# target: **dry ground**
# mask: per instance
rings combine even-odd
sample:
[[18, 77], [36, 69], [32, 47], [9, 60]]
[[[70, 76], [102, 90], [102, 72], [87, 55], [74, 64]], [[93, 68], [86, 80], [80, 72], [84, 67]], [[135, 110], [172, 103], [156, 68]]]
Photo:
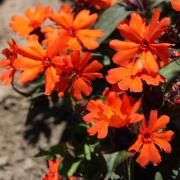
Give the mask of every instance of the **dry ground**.
[[[46, 148], [52, 145], [58, 144], [60, 135], [61, 135], [64, 124], [53, 125], [52, 121], [53, 122], [52, 118], [46, 117], [46, 124], [53, 130], [49, 139], [43, 134], [48, 134], [45, 132], [43, 133], [39, 133], [32, 131], [30, 125], [25, 125], [29, 107], [31, 103], [25, 98], [20, 96], [11, 89], [11, 87], [5, 87], [0, 84], [0, 180], [41, 180], [42, 176], [47, 169], [46, 162], [43, 158], [35, 158], [34, 156], [38, 153], [41, 148]], [[6, 47], [6, 40], [13, 37], [13, 38], [17, 39], [17, 37], [8, 27], [8, 23], [11, 16], [16, 14], [20, 14], [28, 7], [33, 7], [37, 3], [44, 4], [49, 4], [57, 9], [60, 4], [58, 0], [3, 0], [0, 5], [0, 50]], [[39, 122], [39, 126], [35, 127], [38, 132], [40, 127], [42, 131], [43, 126]], [[39, 137], [36, 140], [36, 135]], [[38, 116], [36, 120], [38, 121]]]

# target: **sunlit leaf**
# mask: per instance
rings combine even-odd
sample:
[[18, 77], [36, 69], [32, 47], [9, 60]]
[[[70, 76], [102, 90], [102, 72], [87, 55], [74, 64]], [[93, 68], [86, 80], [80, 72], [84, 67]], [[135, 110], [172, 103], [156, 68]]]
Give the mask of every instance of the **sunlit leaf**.
[[162, 3], [168, 3], [170, 1], [168, 0], [154, 0], [152, 4], [152, 7], [156, 7], [160, 5]]
[[105, 154], [103, 155], [107, 165], [108, 172], [105, 178], [105, 180], [107, 180], [113, 175], [114, 171], [119, 164], [120, 164], [130, 156], [130, 153], [126, 151], [118, 151], [120, 152], [116, 152], [111, 154]]
[[84, 145], [84, 150], [85, 156], [87, 160], [91, 160], [91, 150], [89, 145], [87, 144]]
[[100, 39], [99, 42], [100, 43], [104, 41], [116, 28], [119, 23], [120, 22], [126, 18], [130, 13], [130, 11], [128, 11], [122, 6], [117, 4], [111, 7], [104, 11], [102, 15], [100, 17], [98, 21], [95, 25], [96, 30], [97, 29], [101, 29], [102, 30], [104, 34], [103, 38]]
[[179, 76], [177, 75], [180, 75], [180, 62], [177, 61], [180, 61], [180, 59], [179, 59], [175, 61], [174, 61], [160, 70], [160, 74], [166, 78], [166, 79], [171, 80]]
[[83, 159], [84, 158], [81, 158], [79, 159], [72, 164], [67, 174], [68, 176], [72, 176], [76, 171], [80, 165]]
[[156, 172], [155, 176], [155, 180], [163, 180], [163, 178], [160, 172]]

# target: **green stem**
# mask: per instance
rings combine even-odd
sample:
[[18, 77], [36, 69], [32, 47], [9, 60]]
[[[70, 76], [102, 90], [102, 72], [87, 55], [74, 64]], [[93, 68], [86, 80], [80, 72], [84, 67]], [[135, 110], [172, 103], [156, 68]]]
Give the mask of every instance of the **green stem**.
[[72, 164], [72, 165], [69, 170], [67, 174], [68, 176], [68, 177], [73, 175], [76, 171], [81, 163], [83, 159], [80, 159], [78, 160]]

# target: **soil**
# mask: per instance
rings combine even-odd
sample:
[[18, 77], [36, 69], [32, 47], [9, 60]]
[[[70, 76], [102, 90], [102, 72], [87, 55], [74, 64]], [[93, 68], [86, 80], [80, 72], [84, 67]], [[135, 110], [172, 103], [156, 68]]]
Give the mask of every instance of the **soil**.
[[[42, 116], [42, 114], [38, 113], [34, 116], [29, 116], [30, 112], [29, 110], [31, 103], [27, 98], [21, 96], [14, 91], [12, 87], [8, 87], [0, 85], [0, 180], [41, 180], [44, 173], [48, 171], [46, 160], [43, 157], [39, 158], [35, 157], [40, 150], [41, 149], [45, 149], [51, 146], [56, 145], [60, 142], [60, 138], [64, 128], [65, 124], [64, 122], [54, 124], [54, 119], [50, 116]], [[44, 5], [49, 4], [58, 10], [61, 1], [55, 0], [3, 0], [5, 1], [0, 0], [0, 23], [1, 21], [0, 30], [0, 51], [6, 46], [6, 40], [11, 38], [18, 39], [15, 33], [14, 33], [9, 29], [8, 25], [11, 15], [22, 14], [25, 9], [31, 7], [38, 3]], [[33, 123], [28, 123], [27, 121], [28, 117]]]

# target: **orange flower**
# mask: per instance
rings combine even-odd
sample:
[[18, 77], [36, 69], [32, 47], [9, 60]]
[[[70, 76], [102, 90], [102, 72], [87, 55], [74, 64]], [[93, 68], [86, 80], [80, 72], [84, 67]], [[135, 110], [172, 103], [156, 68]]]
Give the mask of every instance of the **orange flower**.
[[141, 102], [139, 99], [136, 103], [131, 97], [129, 97], [124, 93], [121, 99], [118, 94], [119, 93], [113, 92], [109, 92], [107, 96], [106, 95], [106, 100], [104, 103], [101, 99], [95, 100], [90, 100], [87, 106], [87, 110], [90, 111], [88, 114], [83, 117], [83, 119], [86, 123], [90, 123], [93, 122], [94, 124], [88, 130], [89, 135], [95, 135], [97, 132], [97, 136], [100, 140], [101, 139], [106, 137], [108, 133], [108, 127], [120, 128], [126, 126], [130, 123], [136, 123], [142, 120], [143, 119], [143, 115], [138, 114], [137, 112], [140, 106]]
[[40, 73], [44, 72], [45, 74], [45, 94], [49, 96], [54, 88], [55, 84], [59, 79], [59, 76], [57, 71], [61, 58], [59, 54], [66, 46], [68, 39], [64, 32], [61, 32], [61, 34], [53, 34], [48, 40], [47, 46], [46, 49], [38, 42], [38, 40], [37, 36], [33, 35], [34, 36], [29, 36], [28, 40], [29, 46], [18, 46], [18, 53], [22, 55], [15, 63], [15, 67], [19, 70], [23, 72], [19, 78], [20, 82], [25, 83], [29, 82], [35, 79]]
[[[96, 39], [100, 38], [104, 35], [103, 34], [101, 30], [93, 29], [90, 28], [96, 21], [98, 17], [99, 16], [95, 13], [91, 15], [89, 10], [83, 10], [79, 12], [75, 17], [75, 15], [72, 11], [71, 7], [69, 6], [62, 6], [60, 12], [54, 12], [50, 14], [50, 19], [58, 24], [62, 29], [66, 30], [67, 35], [70, 37], [69, 42], [68, 40], [68, 45], [70, 49], [78, 50], [82, 50], [82, 45], [89, 50], [96, 49], [99, 45], [96, 41]], [[51, 28], [46, 29], [45, 27], [44, 32], [48, 33], [52, 33], [54, 32], [52, 28]]]
[[156, 166], [160, 163], [161, 159], [161, 157], [159, 153], [159, 150], [163, 150], [167, 153], [171, 153], [172, 150], [170, 145], [168, 142], [172, 140], [174, 134], [171, 130], [167, 131], [162, 131], [162, 130], [169, 122], [169, 117], [165, 115], [163, 115], [158, 118], [158, 111], [153, 109], [150, 113], [150, 118], [147, 126], [144, 120], [142, 123], [142, 125], [140, 129], [140, 133], [137, 140], [129, 149], [129, 151], [133, 151], [141, 153], [139, 155], [139, 156], [136, 161], [143, 167], [145, 167], [150, 161], [155, 166]]
[[5, 60], [1, 60], [0, 62], [0, 66], [1, 68], [5, 68], [6, 70], [2, 73], [0, 75], [0, 80], [3, 81], [3, 84], [8, 85], [13, 81], [15, 72], [16, 72], [16, 70], [14, 66], [14, 62], [17, 57], [17, 49], [15, 41], [11, 40], [9, 40], [8, 43], [10, 48], [9, 49], [7, 48], [2, 51], [2, 53], [6, 58]]
[[[147, 26], [145, 21], [139, 14], [135, 13], [132, 14], [130, 19], [129, 24], [125, 23], [121, 23], [118, 27], [122, 36], [126, 39], [126, 41], [114, 40], [110, 41], [110, 46], [118, 52], [114, 55], [113, 59], [114, 63], [118, 64], [119, 65], [124, 66], [140, 57], [143, 68], [149, 73], [156, 74], [159, 70], [159, 64], [163, 65], [164, 64], [169, 64], [168, 47], [172, 44], [164, 43], [156, 43], [155, 40], [167, 29], [169, 22], [169, 18], [165, 18], [160, 21], [159, 22], [160, 10], [156, 8], [153, 12], [153, 15], [151, 21], [149, 25], [148, 24]], [[160, 58], [161, 62], [158, 61], [158, 57]]]
[[58, 172], [58, 170], [60, 165], [61, 159], [60, 158], [56, 158], [55, 162], [51, 160], [48, 160], [49, 168], [50, 169], [49, 173], [44, 176], [42, 180], [60, 180], [59, 170]]
[[103, 78], [102, 74], [97, 72], [98, 71], [103, 68], [102, 64], [95, 60], [89, 63], [89, 62], [92, 57], [91, 53], [86, 52], [81, 55], [79, 51], [73, 51], [70, 56], [65, 56], [62, 63], [61, 68], [60, 79], [56, 86], [56, 90], [60, 91], [59, 92], [59, 96], [63, 96], [66, 91], [70, 92], [73, 96], [74, 98], [78, 100], [82, 98], [82, 94], [88, 96], [91, 94], [92, 90], [91, 81], [96, 79], [97, 78]]
[[10, 25], [11, 28], [20, 35], [23, 36], [28, 36], [32, 31], [41, 26], [41, 24], [47, 19], [49, 12], [50, 14], [51, 8], [48, 6], [44, 7], [44, 8], [39, 5], [37, 5], [34, 11], [34, 13], [29, 7], [25, 12], [25, 17], [16, 15], [12, 17], [12, 20], [9, 25]]
[[125, 90], [124, 91], [129, 89], [132, 92], [142, 92], [143, 88], [143, 82], [144, 80], [147, 84], [157, 86], [160, 84], [158, 83], [164, 82], [164, 78], [160, 75], [157, 73], [153, 75], [151, 74], [149, 74], [144, 70], [142, 68], [139, 64], [138, 61], [136, 64], [132, 63], [130, 63], [124, 67], [120, 67], [111, 69], [108, 71], [108, 75], [106, 77], [107, 81], [111, 84], [118, 84], [118, 86], [121, 90]]
[[71, 176], [71, 178], [70, 176], [68, 180], [78, 180], [78, 178], [74, 176]]
[[90, 4], [94, 7], [99, 10], [102, 9], [104, 9], [110, 7], [112, 4], [113, 6], [114, 0], [84, 0], [84, 2], [86, 2]]
[[179, 11], [180, 11], [180, 0], [170, 0], [171, 3], [174, 10]]

